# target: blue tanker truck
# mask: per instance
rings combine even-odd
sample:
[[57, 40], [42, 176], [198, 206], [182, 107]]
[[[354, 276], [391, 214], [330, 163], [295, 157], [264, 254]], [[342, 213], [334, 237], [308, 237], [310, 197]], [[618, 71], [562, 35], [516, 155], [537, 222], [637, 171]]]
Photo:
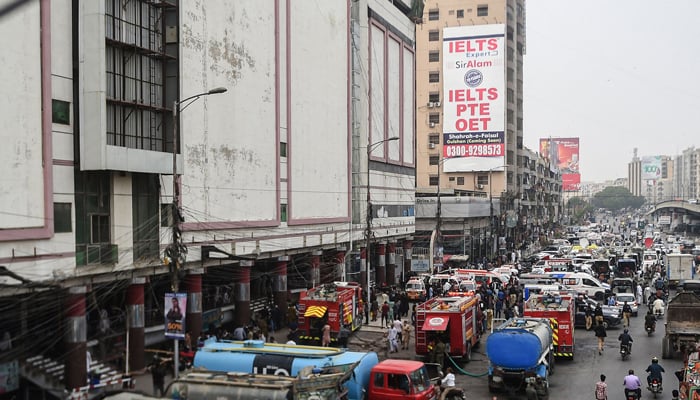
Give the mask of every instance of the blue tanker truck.
[[528, 399], [544, 400], [548, 398], [549, 375], [553, 373], [554, 359], [553, 355], [552, 332], [549, 320], [537, 318], [511, 318], [496, 328], [488, 338], [486, 344], [486, 353], [489, 360], [488, 379], [489, 389], [492, 393], [504, 391], [511, 395], [517, 392], [526, 392]]

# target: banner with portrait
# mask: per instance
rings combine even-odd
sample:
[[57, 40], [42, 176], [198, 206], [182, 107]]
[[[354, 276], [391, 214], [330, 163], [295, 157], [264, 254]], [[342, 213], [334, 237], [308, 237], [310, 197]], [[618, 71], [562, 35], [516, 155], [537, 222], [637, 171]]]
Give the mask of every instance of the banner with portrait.
[[177, 339], [185, 339], [185, 323], [187, 304], [187, 293], [166, 293], [165, 296], [164, 308], [165, 316], [165, 334], [166, 338]]

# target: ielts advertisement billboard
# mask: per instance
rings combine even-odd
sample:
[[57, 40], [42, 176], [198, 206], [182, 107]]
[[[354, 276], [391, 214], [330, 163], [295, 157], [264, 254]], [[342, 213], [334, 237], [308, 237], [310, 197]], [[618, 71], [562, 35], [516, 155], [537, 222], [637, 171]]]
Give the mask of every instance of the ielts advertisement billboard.
[[505, 25], [501, 24], [491, 25], [448, 27], [443, 29], [443, 159], [443, 171], [448, 172], [475, 171], [488, 171], [505, 164], [506, 92], [505, 66], [506, 58]]
[[540, 138], [540, 155], [548, 161], [550, 165], [550, 170], [554, 172], [561, 172], [562, 176], [562, 190], [566, 192], [576, 191], [580, 190], [579, 149], [579, 138]]

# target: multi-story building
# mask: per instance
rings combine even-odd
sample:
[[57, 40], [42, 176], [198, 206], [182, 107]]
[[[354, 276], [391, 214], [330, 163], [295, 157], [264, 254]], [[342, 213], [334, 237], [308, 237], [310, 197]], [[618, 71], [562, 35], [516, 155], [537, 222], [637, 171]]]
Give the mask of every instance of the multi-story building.
[[638, 196], [643, 196], [648, 203], [655, 204], [667, 200], [671, 200], [673, 196], [674, 162], [672, 158], [668, 156], [664, 156], [638, 157], [635, 148], [633, 159], [628, 165], [628, 188], [633, 195]]
[[[496, 199], [499, 206], [496, 215], [504, 211], [517, 209], [516, 200], [523, 196], [523, 77], [523, 56], [525, 52], [525, 0], [477, 1], [449, 0], [445, 1], [427, 0], [424, 6], [423, 17], [416, 29], [416, 196], [454, 196]], [[465, 230], [482, 229], [484, 215], [479, 214], [467, 219], [461, 235], [467, 235]], [[467, 143], [472, 139], [479, 143], [498, 143], [499, 148], [488, 154], [478, 152], [483, 148]], [[481, 36], [490, 38], [493, 52], [478, 45]], [[475, 79], [466, 85], [466, 75], [471, 73]], [[484, 131], [491, 131], [491, 138], [485, 140]], [[437, 225], [427, 222], [426, 227]], [[485, 226], [495, 225], [492, 221]]]
[[700, 149], [696, 149], [694, 146], [683, 150], [681, 154], [676, 156], [673, 162], [674, 166], [673, 185], [673, 194], [674, 198], [683, 200], [696, 199], [700, 196], [700, 182], [698, 178], [700, 177]]
[[[187, 292], [187, 329], [195, 340], [205, 324], [248, 324], [255, 310], [265, 306], [286, 310], [289, 291], [339, 279], [393, 283], [414, 230], [415, 155], [414, 26], [409, 1], [350, 0], [319, 3], [239, 0], [199, 3], [164, 0], [96, 1], [40, 0], [15, 10], [0, 23], [0, 32], [9, 39], [4, 48], [8, 62], [2, 73], [4, 139], [0, 201], [0, 280], [4, 282], [1, 331], [12, 334], [14, 361], [41, 354], [64, 366], [61, 380], [46, 384], [54, 390], [84, 386], [87, 348], [97, 359], [123, 352], [127, 325], [131, 370], [144, 368], [144, 345], [163, 340], [164, 294], [171, 291]], [[110, 334], [97, 334], [102, 314], [111, 323]], [[346, 254], [356, 250], [358, 261], [346, 264]]]

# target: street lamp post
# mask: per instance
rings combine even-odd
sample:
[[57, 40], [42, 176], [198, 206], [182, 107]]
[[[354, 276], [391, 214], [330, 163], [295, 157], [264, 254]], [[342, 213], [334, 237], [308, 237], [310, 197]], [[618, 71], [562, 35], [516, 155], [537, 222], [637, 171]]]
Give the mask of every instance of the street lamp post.
[[[166, 250], [171, 276], [171, 289], [174, 294], [179, 291], [179, 276], [180, 264], [184, 262], [184, 257], [187, 252], [187, 248], [182, 244], [181, 227], [182, 218], [179, 201], [179, 179], [177, 171], [177, 154], [179, 151], [179, 135], [180, 131], [179, 122], [179, 114], [188, 106], [200, 98], [205, 96], [224, 93], [228, 90], [223, 87], [218, 87], [205, 92], [190, 96], [182, 100], [178, 100], [174, 101], [172, 110], [173, 116], [173, 147], [172, 151], [173, 191], [172, 207], [171, 212], [172, 220], [172, 241]], [[174, 351], [173, 355], [174, 377], [177, 378], [179, 371], [179, 340], [174, 338]]]
[[367, 158], [366, 181], [366, 229], [365, 233], [366, 245], [366, 283], [367, 301], [370, 305], [370, 273], [371, 269], [370, 256], [370, 250], [372, 231], [371, 222], [372, 224], [372, 209], [370, 193], [370, 158], [372, 150], [381, 144], [391, 141], [399, 140], [399, 137], [392, 137], [372, 143], [367, 145]]

